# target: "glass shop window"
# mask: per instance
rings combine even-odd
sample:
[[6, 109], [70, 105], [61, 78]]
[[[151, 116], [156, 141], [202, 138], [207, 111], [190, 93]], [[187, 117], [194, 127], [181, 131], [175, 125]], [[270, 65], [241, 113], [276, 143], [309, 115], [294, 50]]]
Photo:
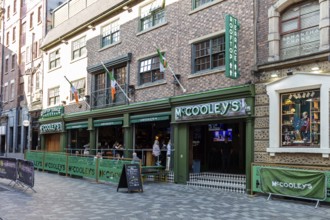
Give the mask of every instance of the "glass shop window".
[[281, 94], [281, 131], [282, 147], [320, 147], [320, 90], [309, 90], [305, 91], [302, 91], [286, 93]]

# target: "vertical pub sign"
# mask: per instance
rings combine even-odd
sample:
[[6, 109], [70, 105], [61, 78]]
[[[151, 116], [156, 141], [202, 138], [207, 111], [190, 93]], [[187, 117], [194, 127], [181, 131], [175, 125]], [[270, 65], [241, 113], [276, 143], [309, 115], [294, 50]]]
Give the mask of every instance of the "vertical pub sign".
[[238, 31], [240, 27], [238, 20], [238, 19], [229, 14], [228, 13], [225, 17], [225, 73], [226, 77], [234, 79], [237, 79], [240, 75], [238, 68]]

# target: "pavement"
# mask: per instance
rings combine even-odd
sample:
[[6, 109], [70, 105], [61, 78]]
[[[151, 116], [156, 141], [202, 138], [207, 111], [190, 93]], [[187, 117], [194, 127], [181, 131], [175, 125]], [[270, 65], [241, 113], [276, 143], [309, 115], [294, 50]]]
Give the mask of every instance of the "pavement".
[[99, 183], [86, 179], [73, 178], [49, 173], [36, 171], [34, 192], [30, 189], [25, 190], [22, 186], [7, 186], [11, 182], [6, 179], [0, 179], [0, 220], [83, 220], [87, 219], [94, 220], [112, 220], [168, 219], [172, 220], [181, 219], [203, 219], [207, 220], [230, 219], [251, 219], [255, 220], [282, 219], [300, 219], [317, 220], [330, 218], [330, 203], [321, 203], [320, 207], [315, 208], [315, 202], [303, 200], [284, 199], [277, 197], [267, 201], [267, 195], [249, 195], [211, 189], [202, 189], [189, 186], [170, 183], [144, 182], [143, 192], [135, 192], [127, 193], [126, 189], [121, 189], [117, 193], [117, 185], [109, 183]]

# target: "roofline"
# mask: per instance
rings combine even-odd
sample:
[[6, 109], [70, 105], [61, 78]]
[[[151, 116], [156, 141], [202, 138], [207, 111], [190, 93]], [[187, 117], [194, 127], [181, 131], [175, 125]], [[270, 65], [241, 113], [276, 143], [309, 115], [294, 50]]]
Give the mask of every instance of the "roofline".
[[120, 3], [116, 6], [112, 7], [112, 9], [88, 21], [79, 27], [78, 27], [71, 31], [63, 35], [57, 39], [48, 43], [49, 44], [44, 45], [41, 47], [39, 48], [44, 51], [45, 51], [50, 48], [51, 48], [62, 41], [64, 39], [70, 38], [72, 36], [86, 28], [88, 28], [89, 25], [92, 25], [113, 13], [118, 10], [123, 8], [126, 5], [131, 4], [129, 3], [136, 1], [134, 0], [126, 0], [126, 2], [122, 3]]

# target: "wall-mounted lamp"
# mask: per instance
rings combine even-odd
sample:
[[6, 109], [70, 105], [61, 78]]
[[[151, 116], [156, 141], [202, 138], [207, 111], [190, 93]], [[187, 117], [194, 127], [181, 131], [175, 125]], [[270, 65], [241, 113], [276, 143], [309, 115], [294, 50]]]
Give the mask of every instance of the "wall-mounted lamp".
[[91, 24], [87, 26], [88, 28], [93, 30], [94, 31], [95, 30], [95, 26]]
[[127, 6], [125, 6], [121, 9], [126, 10], [130, 13], [131, 11], [132, 13], [132, 8], [131, 8], [126, 5]]
[[277, 72], [273, 72], [271, 75], [271, 78], [277, 78], [278, 77], [278, 73]]
[[134, 95], [135, 93], [135, 86], [133, 85], [129, 85], [128, 88], [128, 92], [130, 95]]
[[287, 76], [293, 75], [293, 71], [290, 69], [288, 69], [287, 72]]
[[63, 39], [62, 41], [61, 39], [61, 43], [68, 44], [68, 41], [67, 41]]
[[[178, 81], [180, 81], [181, 75], [180, 74], [175, 74], [175, 77], [173, 76], [174, 80], [173, 80], [173, 84], [175, 84], [175, 85], [179, 85], [179, 82]], [[176, 79], [175, 78], [176, 77]], [[176, 80], [176, 79], [178, 79]], [[177, 80], [179, 80], [177, 81]]]

